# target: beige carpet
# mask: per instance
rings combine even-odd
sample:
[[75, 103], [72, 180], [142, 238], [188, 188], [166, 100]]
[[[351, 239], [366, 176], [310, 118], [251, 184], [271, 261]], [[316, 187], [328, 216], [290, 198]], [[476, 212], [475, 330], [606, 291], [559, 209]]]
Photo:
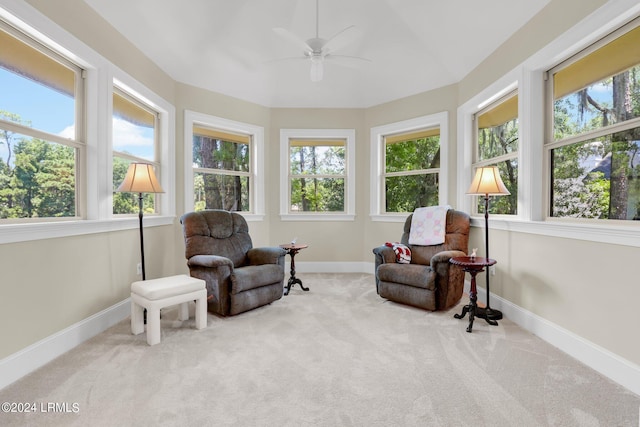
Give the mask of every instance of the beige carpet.
[[[373, 276], [362, 274], [299, 274], [310, 291], [303, 293], [297, 285], [287, 297], [265, 307], [227, 319], [209, 315], [207, 329], [195, 331], [193, 318], [181, 325], [175, 309], [163, 311], [162, 343], [149, 348], [143, 335], [131, 336], [129, 322], [124, 321], [0, 392], [0, 402], [36, 402], [38, 412], [26, 414], [0, 413], [0, 425], [23, 426], [57, 425], [72, 426], [496, 426], [639, 426], [640, 398], [504, 319], [497, 328], [477, 320], [472, 334], [465, 332], [467, 321], [452, 318], [461, 309], [432, 313], [385, 301], [376, 294]], [[50, 402], [70, 412], [41, 412]]]

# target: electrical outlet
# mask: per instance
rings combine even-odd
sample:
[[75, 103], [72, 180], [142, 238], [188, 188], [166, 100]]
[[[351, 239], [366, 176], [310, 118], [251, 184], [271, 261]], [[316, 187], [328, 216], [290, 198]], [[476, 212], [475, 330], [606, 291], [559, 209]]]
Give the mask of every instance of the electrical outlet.
[[496, 273], [495, 266], [490, 266], [490, 274], [491, 276], [495, 276]]
[[142, 275], [142, 265], [143, 264], [139, 263], [137, 265], [137, 275]]

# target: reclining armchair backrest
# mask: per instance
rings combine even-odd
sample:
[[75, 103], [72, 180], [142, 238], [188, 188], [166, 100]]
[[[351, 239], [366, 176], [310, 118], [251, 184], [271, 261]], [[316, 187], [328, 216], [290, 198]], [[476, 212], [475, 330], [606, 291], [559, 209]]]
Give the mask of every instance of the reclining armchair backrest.
[[438, 245], [427, 246], [409, 245], [408, 241], [413, 214], [409, 215], [405, 222], [401, 243], [405, 244], [411, 248], [412, 256], [411, 263], [427, 265], [435, 254], [442, 251], [455, 250], [463, 251], [464, 253], [468, 253], [468, 244], [470, 224], [469, 215], [465, 212], [449, 209], [447, 213], [446, 222], [446, 226], [445, 243]]
[[247, 253], [252, 247], [252, 242], [248, 232], [248, 226], [246, 221], [240, 214], [223, 210], [205, 210], [197, 212], [190, 212], [181, 217], [185, 241], [185, 254], [187, 259], [197, 255], [216, 255], [230, 258], [236, 268], [247, 264]]

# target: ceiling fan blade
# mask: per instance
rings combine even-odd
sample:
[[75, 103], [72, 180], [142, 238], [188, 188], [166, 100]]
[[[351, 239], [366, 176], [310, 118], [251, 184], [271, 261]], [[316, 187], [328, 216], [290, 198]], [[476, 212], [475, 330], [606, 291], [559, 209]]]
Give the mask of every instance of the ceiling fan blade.
[[342, 30], [327, 40], [323, 47], [323, 52], [327, 53], [336, 51], [348, 44], [352, 42], [360, 34], [354, 24]]
[[335, 55], [327, 54], [324, 58], [332, 63], [354, 68], [362, 65], [367, 62], [374, 62], [369, 59], [359, 56], [339, 55]]
[[272, 65], [283, 62], [291, 62], [308, 61], [309, 59], [308, 57], [298, 56], [294, 57], [286, 57], [271, 59], [264, 61], [263, 64], [268, 65]]
[[305, 52], [311, 52], [313, 49], [309, 46], [307, 42], [302, 39], [288, 30], [280, 27], [273, 28], [274, 32], [299, 47]]

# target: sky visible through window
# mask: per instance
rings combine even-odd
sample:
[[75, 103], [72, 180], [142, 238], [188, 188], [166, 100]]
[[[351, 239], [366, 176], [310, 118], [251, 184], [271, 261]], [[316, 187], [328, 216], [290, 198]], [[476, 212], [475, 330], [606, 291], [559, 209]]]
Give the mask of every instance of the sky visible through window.
[[[0, 67], [0, 110], [18, 115], [22, 123], [43, 131], [67, 138], [73, 138], [75, 130], [75, 104], [73, 98], [36, 82], [8, 71]], [[124, 152], [152, 161], [154, 160], [154, 150], [153, 129], [134, 125], [126, 121], [114, 117], [113, 134], [113, 150]], [[3, 142], [0, 146], [0, 157], [7, 159], [7, 147]]]

